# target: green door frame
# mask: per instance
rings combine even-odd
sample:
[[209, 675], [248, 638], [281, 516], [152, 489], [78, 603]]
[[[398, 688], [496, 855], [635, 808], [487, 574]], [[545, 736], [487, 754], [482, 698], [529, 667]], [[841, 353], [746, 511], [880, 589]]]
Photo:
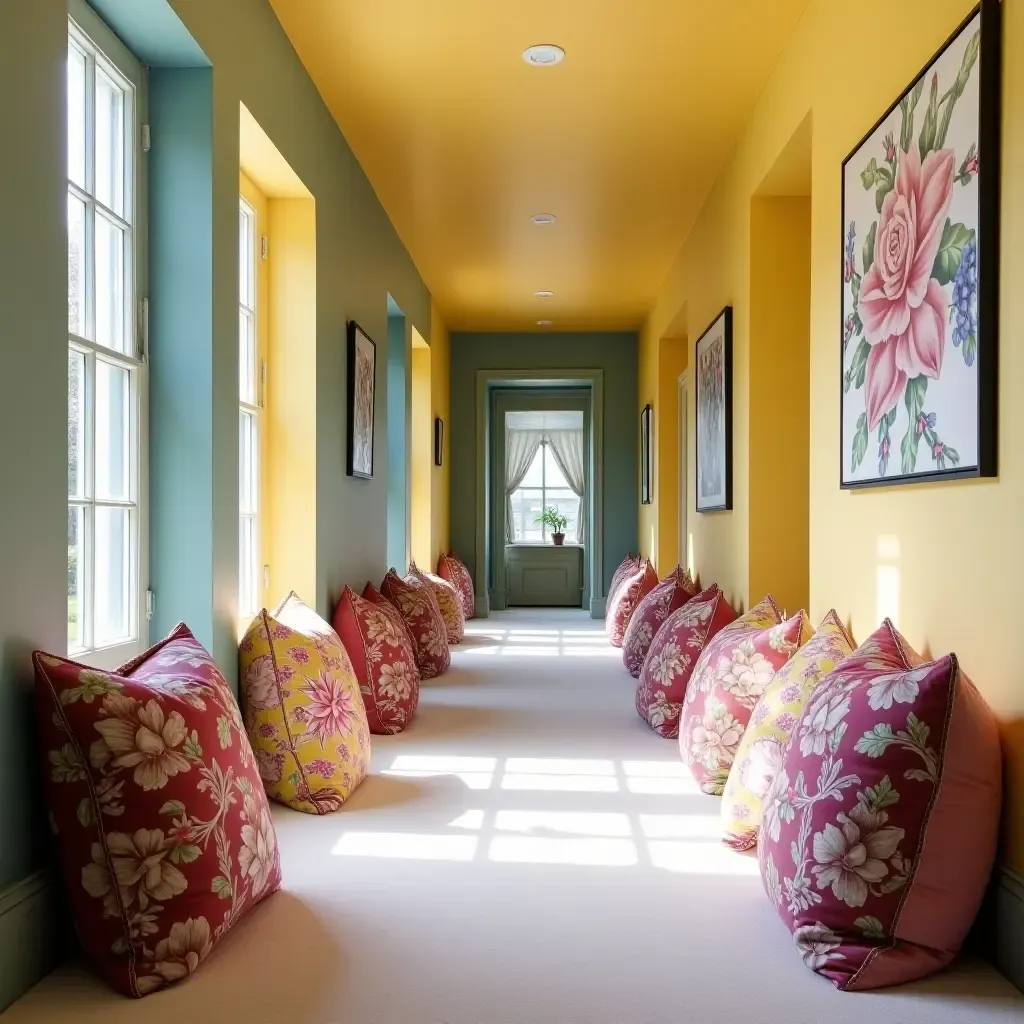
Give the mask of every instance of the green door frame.
[[605, 601], [603, 577], [603, 463], [604, 375], [602, 369], [573, 369], [526, 370], [478, 369], [476, 376], [476, 517], [476, 566], [474, 582], [477, 615], [484, 618], [489, 614], [492, 550], [491, 532], [488, 527], [491, 517], [491, 488], [489, 484], [492, 468], [491, 445], [492, 432], [491, 413], [491, 391], [497, 388], [521, 387], [530, 388], [589, 388], [591, 393], [590, 498], [589, 521], [592, 527], [592, 537], [588, 539], [585, 573], [588, 582], [590, 615], [595, 618], [603, 618]]

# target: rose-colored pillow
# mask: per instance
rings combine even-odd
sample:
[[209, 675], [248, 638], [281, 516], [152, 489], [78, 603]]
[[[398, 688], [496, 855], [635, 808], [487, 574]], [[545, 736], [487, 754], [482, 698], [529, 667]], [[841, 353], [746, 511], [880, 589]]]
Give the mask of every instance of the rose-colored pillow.
[[638, 678], [655, 634], [668, 616], [696, 595], [697, 591], [684, 569], [681, 574], [678, 569], [656, 586], [640, 601], [630, 619], [623, 641], [623, 663], [634, 678]]
[[738, 747], [756, 704], [775, 674], [810, 636], [811, 628], [804, 611], [785, 621], [769, 595], [757, 606], [724, 629], [707, 645], [694, 671], [686, 696], [679, 736], [680, 754], [704, 793], [722, 795]]
[[462, 604], [465, 619], [472, 619], [475, 615], [475, 598], [472, 578], [466, 565], [452, 553], [440, 555], [437, 567], [437, 575], [453, 584], [458, 591]]
[[409, 628], [400, 612], [369, 580], [365, 585], [361, 594], [362, 599], [383, 608], [390, 617], [399, 624], [407, 639], [410, 647], [414, 652], [415, 658], [415, 644]]
[[764, 887], [790, 930], [805, 964], [843, 990], [864, 990], [902, 983], [931, 974], [956, 956], [981, 904], [995, 858], [1001, 802], [1001, 746], [994, 716], [951, 654], [925, 664], [887, 619], [881, 627], [818, 686], [787, 748], [783, 763], [764, 802], [759, 857]]
[[462, 602], [457, 589], [453, 583], [429, 572], [421, 570], [413, 563], [410, 568], [409, 577], [414, 577], [427, 585], [437, 600], [445, 626], [447, 643], [458, 644], [463, 640], [465, 633], [465, 618]]
[[706, 643], [735, 618], [735, 612], [717, 586], [713, 585], [668, 616], [653, 639], [637, 685], [636, 706], [638, 712], [658, 734], [666, 738], [674, 738], [678, 735], [680, 716], [684, 699], [693, 669]]
[[281, 885], [276, 834], [256, 764], [233, 694], [208, 653], [183, 624], [140, 657], [110, 673], [36, 651], [36, 707], [45, 775], [45, 786], [76, 929], [86, 953], [106, 980], [118, 991], [138, 998], [190, 975], [243, 914]]
[[614, 572], [609, 586], [606, 601], [606, 611], [611, 606], [619, 587], [627, 575], [634, 573], [641, 563], [638, 556], [634, 556], [630, 553], [626, 557], [619, 565]]
[[450, 653], [446, 638], [446, 627], [437, 601], [430, 587], [424, 582], [414, 577], [402, 579], [392, 567], [383, 581], [380, 590], [382, 594], [401, 614], [412, 638], [414, 654], [422, 681], [433, 678], [447, 671], [450, 665]]
[[649, 561], [645, 561], [632, 573], [626, 575], [620, 584], [606, 613], [606, 630], [610, 643], [615, 647], [622, 647], [626, 630], [633, 613], [640, 602], [659, 583], [657, 575]]
[[408, 633], [397, 610], [384, 601], [379, 605], [358, 596], [346, 586], [334, 611], [333, 624], [349, 656], [358, 681], [371, 733], [395, 734], [406, 728], [415, 713], [419, 696], [419, 674]]

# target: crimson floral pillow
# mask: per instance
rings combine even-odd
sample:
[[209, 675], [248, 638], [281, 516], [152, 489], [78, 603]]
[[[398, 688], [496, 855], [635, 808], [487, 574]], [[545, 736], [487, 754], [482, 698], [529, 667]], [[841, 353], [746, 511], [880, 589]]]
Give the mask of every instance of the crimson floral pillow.
[[652, 589], [640, 602], [630, 618], [623, 642], [623, 663], [634, 678], [639, 678], [645, 660], [655, 635], [668, 616], [696, 595], [697, 591], [685, 570], [678, 569]]
[[114, 672], [103, 672], [64, 658], [35, 652], [36, 708], [44, 762], [46, 793], [76, 927], [86, 953], [113, 988], [129, 996], [144, 996], [193, 973], [218, 942], [256, 903], [279, 888], [281, 880], [276, 833], [255, 761], [233, 693], [208, 654], [184, 624], [140, 657]]
[[382, 583], [380, 590], [383, 595], [400, 613], [412, 637], [414, 654], [422, 681], [442, 675], [450, 666], [450, 654], [445, 623], [437, 601], [430, 587], [424, 582], [415, 577], [400, 578], [395, 570], [391, 568]]

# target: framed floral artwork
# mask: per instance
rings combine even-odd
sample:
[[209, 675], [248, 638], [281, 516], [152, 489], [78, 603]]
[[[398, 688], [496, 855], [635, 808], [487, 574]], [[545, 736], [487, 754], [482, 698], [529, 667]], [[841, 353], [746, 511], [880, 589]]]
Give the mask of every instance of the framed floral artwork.
[[348, 325], [348, 437], [347, 470], [349, 476], [367, 479], [373, 478], [375, 390], [376, 347], [374, 341], [352, 320]]
[[843, 488], [994, 475], [997, 471], [998, 222], [1000, 91], [1000, 3], [984, 0], [972, 12], [842, 163], [841, 484]]
[[696, 394], [696, 511], [701, 512], [731, 510], [732, 503], [732, 306], [726, 306], [697, 341], [695, 358], [697, 367]]

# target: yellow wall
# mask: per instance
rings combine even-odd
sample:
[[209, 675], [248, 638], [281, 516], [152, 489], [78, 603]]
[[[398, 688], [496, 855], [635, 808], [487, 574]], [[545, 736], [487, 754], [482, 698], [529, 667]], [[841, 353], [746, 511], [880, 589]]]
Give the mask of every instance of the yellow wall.
[[1007, 763], [1007, 860], [1018, 869], [1024, 868], [1024, 668], [1011, 639], [1018, 628], [1019, 581], [1024, 578], [1024, 547], [1017, 541], [1024, 508], [1024, 447], [1015, 441], [1024, 434], [1024, 404], [1010, 400], [1024, 380], [1024, 300], [1013, 286], [1024, 274], [1024, 177], [1015, 172], [1024, 156], [1024, 4], [1004, 3], [1004, 65], [1000, 383], [1000, 479], [848, 492], [838, 489], [839, 420], [840, 168], [846, 154], [969, 11], [966, 0], [905, 0], [885, 6], [885, 52], [880, 51], [877, 18], [850, 18], [847, 7], [830, 0], [812, 0], [759, 99], [732, 159], [719, 177], [666, 280], [642, 337], [644, 384], [652, 393], [658, 343], [685, 306], [690, 345], [724, 303], [733, 302], [735, 363], [735, 512], [691, 518], [696, 567], [706, 579], [717, 579], [731, 595], [749, 598], [750, 250], [751, 198], [809, 112], [813, 120], [812, 153], [810, 338], [810, 613], [817, 619], [834, 605], [861, 639], [877, 626], [881, 612], [890, 608], [911, 643], [924, 653], [957, 652], [965, 669], [1001, 718]]
[[270, 603], [275, 603], [293, 589], [301, 595], [316, 595], [316, 404], [316, 220], [314, 199], [274, 198], [269, 201], [269, 247], [271, 256], [269, 365], [266, 412], [268, 451], [266, 479], [270, 482], [265, 529], [270, 570]]
[[654, 406], [654, 443], [656, 463], [655, 492], [651, 498], [656, 500], [655, 565], [661, 575], [665, 575], [686, 558], [686, 552], [678, 552], [679, 474], [679, 423], [678, 379], [686, 368], [688, 347], [686, 337], [667, 337], [659, 340], [658, 359], [657, 395]]
[[411, 352], [410, 467], [410, 542], [412, 559], [422, 568], [433, 572], [437, 555], [433, 550], [433, 506], [432, 485], [433, 439], [431, 351], [420, 334], [413, 327]]
[[[449, 495], [450, 491], [449, 438], [450, 410], [450, 340], [448, 331], [435, 303], [432, 307], [430, 348], [432, 417], [440, 417], [444, 424], [444, 446], [442, 466], [438, 467], [432, 464], [431, 472], [432, 510], [432, 552], [434, 564], [441, 552], [448, 552], [450, 545], [450, 520]], [[433, 426], [431, 422], [431, 453], [433, 450]]]
[[809, 603], [809, 347], [810, 311], [810, 198], [757, 196], [751, 202], [750, 275], [750, 440], [749, 595], [754, 601], [770, 591], [781, 606], [794, 612]]

